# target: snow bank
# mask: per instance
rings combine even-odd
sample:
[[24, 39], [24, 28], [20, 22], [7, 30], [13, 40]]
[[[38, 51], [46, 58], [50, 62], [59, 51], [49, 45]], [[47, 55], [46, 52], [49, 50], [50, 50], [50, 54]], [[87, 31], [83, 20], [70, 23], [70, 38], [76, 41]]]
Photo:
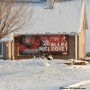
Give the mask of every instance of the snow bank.
[[[73, 84], [67, 87], [68, 88], [63, 90], [68, 90], [66, 89], [70, 90], [80, 89], [84, 89], [88, 90], [86, 88], [89, 86], [85, 87], [85, 85], [90, 85], [90, 80], [86, 80], [88, 81], [84, 81], [74, 84]], [[89, 87], [89, 89], [90, 89], [90, 88]]]
[[[46, 60], [39, 58], [37, 59], [21, 60], [16, 60], [8, 61], [0, 60], [0, 90], [60, 90], [60, 87], [67, 87], [74, 84], [75, 83], [81, 82], [85, 81], [90, 80], [90, 65], [88, 64], [83, 66], [79, 65], [75, 66], [76, 65], [69, 66], [63, 63], [67, 63], [69, 61], [65, 60]], [[88, 84], [90, 83], [85, 83], [82, 85]]]

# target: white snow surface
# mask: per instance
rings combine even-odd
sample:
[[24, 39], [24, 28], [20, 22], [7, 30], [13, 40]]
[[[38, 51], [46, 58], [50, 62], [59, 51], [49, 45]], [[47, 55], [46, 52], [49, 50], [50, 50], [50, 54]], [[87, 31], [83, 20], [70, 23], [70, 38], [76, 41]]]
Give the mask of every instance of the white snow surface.
[[[73, 65], [69, 66], [63, 63], [65, 63], [69, 61], [67, 60], [48, 60], [37, 58], [39, 59], [18, 60], [0, 60], [0, 90], [64, 90], [62, 89], [67, 90], [89, 90], [90, 88], [90, 64], [84, 65]], [[82, 89], [74, 89], [75, 88], [77, 88], [78, 87]], [[72, 87], [74, 88], [72, 89], [70, 89]], [[67, 87], [68, 89], [66, 89]], [[81, 88], [85, 88], [83, 89]]]
[[[83, 14], [83, 2], [84, 4], [83, 0], [65, 0], [67, 1], [60, 0], [62, 1], [54, 2], [54, 4], [53, 9], [46, 9], [46, 5], [45, 1], [44, 3], [29, 3], [25, 4], [25, 7], [29, 6], [28, 7], [27, 11], [26, 16], [25, 14], [23, 18], [24, 20], [22, 21], [26, 22], [23, 28], [22, 27], [19, 31], [15, 31], [14, 34], [15, 35], [21, 35], [25, 34], [23, 35], [30, 34], [64, 34], [75, 35], [80, 33], [81, 32], [80, 29], [81, 22]], [[0, 41], [10, 41], [12, 40], [10, 34], [9, 36], [4, 38], [1, 40]], [[30, 17], [30, 15], [28, 14], [32, 9], [33, 11], [33, 13], [30, 20], [28, 20]], [[20, 6], [22, 4], [20, 3], [16, 3], [15, 6], [16, 7]], [[13, 27], [14, 28], [18, 27], [17, 26]]]
[[[24, 27], [26, 28], [21, 28], [23, 29], [18, 32], [14, 32], [17, 34], [15, 35], [20, 34], [28, 34], [26, 33], [31, 34], [56, 34], [60, 33], [61, 34], [77, 34], [81, 32], [79, 30], [80, 28], [82, 16], [83, 6], [83, 0], [68, 0], [64, 1], [66, 0], [62, 1], [64, 0], [56, 2], [55, 1], [53, 8], [54, 9], [46, 9], [45, 5], [40, 5], [39, 3], [39, 6], [37, 5], [30, 4], [28, 10], [32, 8], [34, 9], [34, 10], [31, 20], [26, 23], [30, 23], [31, 21], [31, 25], [28, 25]], [[26, 17], [28, 18], [27, 15]]]

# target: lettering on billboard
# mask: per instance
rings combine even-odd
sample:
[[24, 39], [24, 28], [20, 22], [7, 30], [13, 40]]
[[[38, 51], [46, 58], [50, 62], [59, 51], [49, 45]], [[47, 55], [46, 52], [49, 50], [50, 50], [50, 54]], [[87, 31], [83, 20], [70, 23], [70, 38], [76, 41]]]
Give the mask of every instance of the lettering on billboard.
[[62, 55], [68, 55], [69, 49], [69, 36], [67, 35], [22, 35], [20, 36], [19, 37], [19, 55], [28, 55], [32, 54], [33, 55], [43, 53], [48, 53], [48, 52], [52, 54], [55, 53], [55, 54], [59, 54], [60, 53]]

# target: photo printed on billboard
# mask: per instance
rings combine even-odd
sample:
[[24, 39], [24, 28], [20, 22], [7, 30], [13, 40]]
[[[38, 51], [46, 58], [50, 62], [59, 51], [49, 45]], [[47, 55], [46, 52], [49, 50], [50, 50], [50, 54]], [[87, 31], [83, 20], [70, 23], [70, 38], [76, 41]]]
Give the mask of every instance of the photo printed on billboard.
[[68, 55], [69, 49], [69, 36], [67, 35], [21, 35], [18, 37], [19, 39], [18, 38], [19, 42], [19, 55], [31, 55], [29, 54], [33, 55], [43, 53], [49, 53], [53, 54], [56, 53], [54, 54]]

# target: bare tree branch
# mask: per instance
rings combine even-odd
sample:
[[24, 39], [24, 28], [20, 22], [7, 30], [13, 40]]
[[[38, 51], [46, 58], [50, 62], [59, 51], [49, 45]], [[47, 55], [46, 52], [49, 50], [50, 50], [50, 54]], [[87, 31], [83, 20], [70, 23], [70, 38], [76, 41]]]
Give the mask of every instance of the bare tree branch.
[[0, 1], [0, 38], [6, 37], [5, 36], [17, 31], [21, 30], [22, 28], [28, 25], [30, 25], [26, 22], [30, 21], [31, 18], [33, 13], [33, 9], [29, 9], [31, 8], [28, 9], [28, 8], [29, 6], [24, 3], [20, 3], [18, 6], [16, 2], [15, 1], [17, 0], [3, 0], [5, 1], [1, 0]]

